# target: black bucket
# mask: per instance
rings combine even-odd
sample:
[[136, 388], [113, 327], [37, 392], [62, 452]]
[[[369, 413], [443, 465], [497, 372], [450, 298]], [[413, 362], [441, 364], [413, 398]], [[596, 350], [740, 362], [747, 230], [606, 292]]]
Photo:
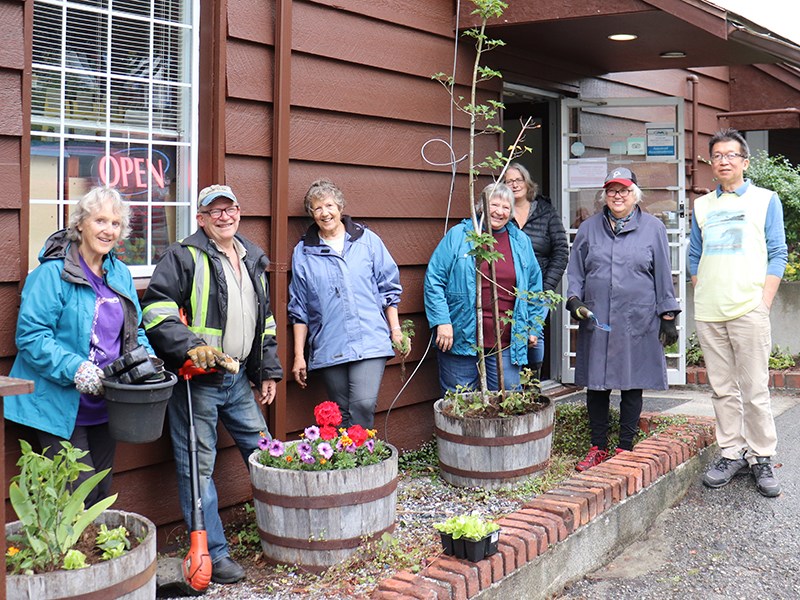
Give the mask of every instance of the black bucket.
[[109, 428], [111, 436], [118, 441], [133, 443], [148, 443], [156, 440], [161, 436], [167, 404], [171, 396], [173, 386], [179, 381], [175, 374], [165, 371], [163, 381], [153, 383], [125, 384], [109, 379], [103, 381], [109, 417]]

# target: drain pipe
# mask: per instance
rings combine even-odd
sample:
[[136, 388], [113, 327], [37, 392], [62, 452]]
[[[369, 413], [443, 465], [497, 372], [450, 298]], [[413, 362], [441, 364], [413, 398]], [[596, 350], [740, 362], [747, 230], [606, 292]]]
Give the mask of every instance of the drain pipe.
[[696, 74], [687, 75], [687, 81], [692, 85], [692, 120], [691, 143], [691, 164], [689, 172], [689, 176], [692, 184], [690, 190], [693, 194], [702, 195], [709, 193], [710, 189], [697, 186], [698, 162], [698, 156], [697, 152], [699, 132], [698, 129], [698, 108], [699, 104], [698, 93], [699, 78]]
[[273, 98], [272, 182], [270, 255], [272, 260], [270, 267], [272, 273], [271, 292], [273, 297], [272, 308], [277, 326], [278, 356], [285, 370], [283, 380], [278, 383], [276, 400], [268, 407], [272, 433], [279, 439], [285, 439], [287, 432], [287, 388], [288, 370], [291, 364], [288, 359], [287, 324], [289, 254], [288, 229], [289, 213], [289, 169], [291, 60], [292, 44], [292, 0], [279, 0], [275, 4], [275, 24]]
[[786, 107], [788, 108], [767, 109], [718, 113], [716, 115], [717, 119], [727, 119], [731, 117], [739, 117], [756, 116], [772, 114], [797, 114], [800, 118], [800, 108], [792, 107]]

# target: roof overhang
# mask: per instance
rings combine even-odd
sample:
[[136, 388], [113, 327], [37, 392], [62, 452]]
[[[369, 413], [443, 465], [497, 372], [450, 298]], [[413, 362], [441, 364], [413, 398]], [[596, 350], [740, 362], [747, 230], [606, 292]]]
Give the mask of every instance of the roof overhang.
[[[511, 2], [501, 18], [487, 23], [487, 33], [506, 42], [509, 52], [518, 57], [534, 58], [538, 62], [556, 63], [574, 73], [586, 76], [615, 72], [786, 62], [800, 65], [800, 47], [728, 11], [702, 0], [588, 0], [584, 2]], [[465, 0], [461, 0], [462, 27], [473, 26], [478, 22], [468, 14], [473, 5]], [[634, 34], [637, 39], [630, 41], [612, 41], [608, 36], [620, 33]]]

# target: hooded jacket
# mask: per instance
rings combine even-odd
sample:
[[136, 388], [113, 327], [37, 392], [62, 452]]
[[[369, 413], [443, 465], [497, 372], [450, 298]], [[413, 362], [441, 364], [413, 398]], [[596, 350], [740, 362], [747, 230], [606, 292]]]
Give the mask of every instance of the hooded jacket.
[[[227, 288], [220, 252], [201, 228], [193, 234], [169, 247], [156, 267], [142, 301], [144, 316], [144, 327], [153, 346], [169, 368], [176, 371], [186, 361], [188, 350], [201, 345], [210, 345], [221, 349], [228, 308]], [[269, 262], [262, 249], [237, 233], [236, 238], [246, 249], [244, 266], [252, 281], [257, 297], [256, 335], [245, 366], [249, 380], [259, 387], [264, 380], [281, 380], [284, 373], [277, 356], [276, 325], [270, 306], [266, 270]], [[194, 378], [210, 384], [223, 378], [219, 373]], [[180, 309], [186, 312], [188, 326], [181, 321]]]
[[309, 370], [366, 359], [394, 356], [385, 309], [399, 304], [402, 291], [398, 267], [379, 237], [361, 224], [354, 222], [349, 216], [343, 216], [342, 221], [345, 227], [345, 239], [343, 253], [339, 254], [319, 239], [319, 227], [314, 223], [293, 251], [288, 311], [291, 322], [305, 324], [308, 328]]
[[[476, 274], [474, 257], [468, 254], [472, 248], [466, 233], [474, 229], [470, 219], [465, 219], [447, 233], [435, 250], [429, 262], [424, 281], [425, 311], [431, 328], [443, 324], [452, 324], [454, 335], [453, 345], [450, 351], [455, 355], [476, 356]], [[546, 312], [546, 306], [535, 301], [530, 302], [517, 295], [514, 303], [511, 342], [511, 358], [514, 365], [527, 365], [527, 344], [529, 335], [541, 336], [543, 319]], [[533, 253], [530, 240], [511, 220], [507, 227], [516, 275], [516, 287], [521, 293], [542, 291], [541, 272]]]
[[[16, 333], [17, 354], [10, 376], [34, 381], [34, 393], [5, 397], [4, 412], [6, 419], [67, 439], [72, 436], [78, 412], [80, 395], [72, 381], [80, 364], [88, 359], [92, 324], [95, 314], [96, 294], [86, 277], [80, 264], [77, 245], [69, 241], [65, 230], [60, 230], [49, 237], [39, 255], [40, 265], [28, 275], [24, 286]], [[124, 319], [121, 354], [141, 344], [153, 353], [141, 325], [141, 312], [130, 270], [111, 252], [104, 259], [105, 282], [122, 300]]]

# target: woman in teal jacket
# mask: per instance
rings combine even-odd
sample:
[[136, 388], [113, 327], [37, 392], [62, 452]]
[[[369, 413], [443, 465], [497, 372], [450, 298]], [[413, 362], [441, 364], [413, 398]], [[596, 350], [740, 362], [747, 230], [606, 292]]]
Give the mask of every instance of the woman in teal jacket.
[[[69, 227], [50, 236], [39, 255], [40, 265], [28, 275], [24, 286], [16, 333], [17, 354], [10, 376], [34, 381], [34, 393], [7, 397], [4, 403], [5, 418], [36, 430], [39, 443], [52, 456], [61, 449], [60, 441], [69, 440], [74, 447], [90, 452], [81, 460], [97, 471], [112, 467], [116, 444], [109, 434], [107, 413], [103, 393], [101, 368], [140, 344], [153, 354], [140, 323], [141, 312], [130, 271], [114, 254], [113, 247], [128, 234], [128, 209], [117, 191], [109, 188], [95, 188], [79, 201], [71, 215]], [[103, 479], [87, 499], [87, 507], [110, 494], [111, 475]], [[76, 486], [92, 475], [93, 471], [80, 474]]]
[[[469, 253], [473, 247], [466, 237], [473, 225], [470, 219], [465, 219], [449, 231], [436, 248], [429, 262], [424, 281], [425, 310], [431, 328], [436, 328], [435, 342], [438, 349], [440, 383], [443, 393], [461, 386], [478, 389], [478, 375], [476, 357], [476, 273], [475, 260]], [[520, 230], [512, 219], [514, 198], [511, 189], [503, 183], [487, 185], [482, 194], [491, 194], [489, 218], [493, 234], [498, 243], [494, 248], [504, 255], [496, 264], [501, 310], [501, 316], [507, 310], [513, 310], [512, 324], [503, 326], [500, 343], [503, 355], [505, 387], [510, 390], [519, 387], [519, 366], [527, 364], [527, 347], [535, 344], [542, 331], [545, 304], [529, 299], [526, 292], [542, 292], [541, 271], [527, 235]], [[489, 355], [497, 349], [491, 318], [488, 278], [482, 277], [484, 349]], [[494, 356], [488, 356], [486, 361], [489, 389], [497, 389], [498, 383]], [[484, 263], [482, 269], [488, 276], [488, 266]]]

